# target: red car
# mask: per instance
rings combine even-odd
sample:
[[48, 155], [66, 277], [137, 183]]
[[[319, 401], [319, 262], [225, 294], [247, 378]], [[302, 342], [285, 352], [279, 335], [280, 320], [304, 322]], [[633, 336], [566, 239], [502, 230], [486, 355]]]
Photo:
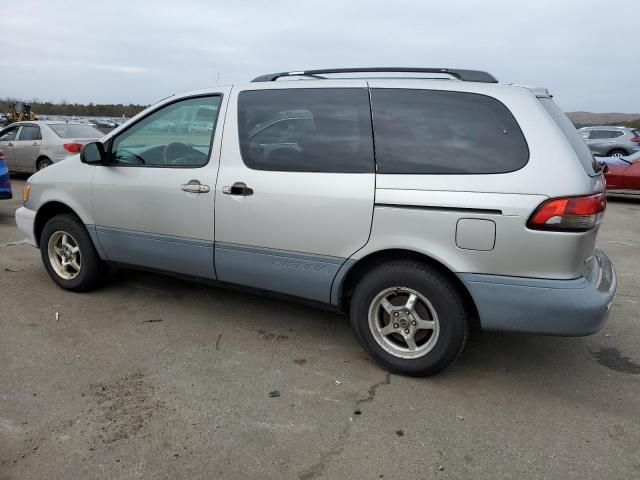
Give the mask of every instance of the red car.
[[608, 193], [620, 194], [618, 193], [640, 195], [640, 152], [629, 156], [619, 157], [609, 157], [602, 159], [608, 166], [608, 171], [605, 175], [607, 188]]

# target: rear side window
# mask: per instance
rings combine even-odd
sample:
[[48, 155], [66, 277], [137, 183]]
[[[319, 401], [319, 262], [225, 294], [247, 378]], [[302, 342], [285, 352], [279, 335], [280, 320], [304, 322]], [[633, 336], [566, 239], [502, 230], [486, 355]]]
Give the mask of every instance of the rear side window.
[[21, 130], [19, 136], [18, 140], [27, 141], [37, 140], [41, 140], [41, 136], [40, 127], [33, 125], [23, 125]]
[[612, 138], [615, 138], [620, 137], [624, 135], [624, 131], [612, 131], [613, 135]]
[[252, 169], [275, 171], [355, 173], [374, 173], [373, 143], [368, 94], [367, 89], [333, 89], [284, 89], [244, 91], [239, 94], [238, 105], [239, 138], [242, 157], [245, 164]]
[[490, 174], [511, 172], [522, 168], [528, 161], [529, 153], [525, 138], [510, 111], [500, 102], [487, 96], [461, 92], [395, 89], [372, 89], [372, 105], [377, 167], [379, 173], [396, 174]]
[[610, 130], [592, 130], [591, 132], [590, 139], [610, 139], [619, 136], [618, 133], [622, 134], [624, 133]]
[[[570, 143], [588, 175], [592, 176], [596, 174], [596, 162], [591, 151], [583, 139], [578, 133], [573, 124], [560, 108], [559, 108], [551, 98], [539, 98], [540, 102]], [[590, 131], [592, 140], [594, 131]]]

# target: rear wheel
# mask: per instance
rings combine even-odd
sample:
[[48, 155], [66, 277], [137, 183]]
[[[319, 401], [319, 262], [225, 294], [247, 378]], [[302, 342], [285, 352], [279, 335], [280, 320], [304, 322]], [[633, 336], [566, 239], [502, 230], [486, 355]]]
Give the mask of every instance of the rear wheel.
[[357, 338], [375, 361], [391, 372], [414, 376], [425, 376], [435, 374], [453, 363], [464, 348], [468, 333], [468, 324], [463, 299], [452, 282], [445, 276], [421, 263], [412, 261], [397, 261], [380, 265], [367, 274], [356, 287], [351, 303], [351, 323]]
[[50, 159], [45, 157], [46, 158], [39, 159], [37, 163], [37, 170], [39, 171], [52, 165], [53, 163]]
[[619, 157], [626, 156], [627, 154], [627, 152], [623, 150], [619, 149], [617, 149], [610, 151], [608, 154], [609, 157]]
[[73, 214], [62, 214], [49, 219], [44, 228], [40, 240], [40, 247], [42, 260], [49, 274], [56, 284], [65, 289], [80, 292], [92, 290], [101, 284], [105, 277], [106, 267], [99, 257], [84, 225]]

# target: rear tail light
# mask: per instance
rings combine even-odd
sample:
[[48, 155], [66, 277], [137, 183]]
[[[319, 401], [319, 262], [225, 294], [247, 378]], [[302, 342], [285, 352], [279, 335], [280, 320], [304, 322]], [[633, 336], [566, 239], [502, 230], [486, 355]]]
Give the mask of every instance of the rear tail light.
[[636, 143], [640, 143], [640, 135], [638, 135], [634, 137], [631, 140], [631, 141]]
[[0, 160], [4, 160], [4, 153], [1, 149], [0, 152]]
[[555, 198], [543, 202], [532, 215], [527, 223], [528, 228], [535, 230], [577, 232], [590, 230], [600, 224], [606, 208], [606, 192], [588, 196]]
[[80, 153], [80, 152], [82, 148], [82, 144], [78, 143], [67, 143], [69, 144], [64, 144], [63, 146], [68, 152], [73, 153]]

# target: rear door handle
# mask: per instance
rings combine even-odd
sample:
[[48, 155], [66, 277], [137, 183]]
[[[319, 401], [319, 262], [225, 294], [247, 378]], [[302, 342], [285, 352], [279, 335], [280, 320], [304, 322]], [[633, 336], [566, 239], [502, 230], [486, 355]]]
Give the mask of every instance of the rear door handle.
[[231, 186], [226, 186], [222, 188], [222, 193], [225, 194], [237, 196], [248, 196], [253, 195], [253, 189], [249, 187], [243, 182], [236, 182]]
[[36, 142], [32, 143], [32, 146], [38, 146], [40, 145]]
[[13, 146], [13, 144], [14, 143], [11, 142], [7, 143], [7, 146]]
[[210, 186], [201, 184], [198, 180], [191, 180], [186, 184], [182, 184], [181, 187], [182, 190], [188, 193], [208, 193], [210, 190]]

